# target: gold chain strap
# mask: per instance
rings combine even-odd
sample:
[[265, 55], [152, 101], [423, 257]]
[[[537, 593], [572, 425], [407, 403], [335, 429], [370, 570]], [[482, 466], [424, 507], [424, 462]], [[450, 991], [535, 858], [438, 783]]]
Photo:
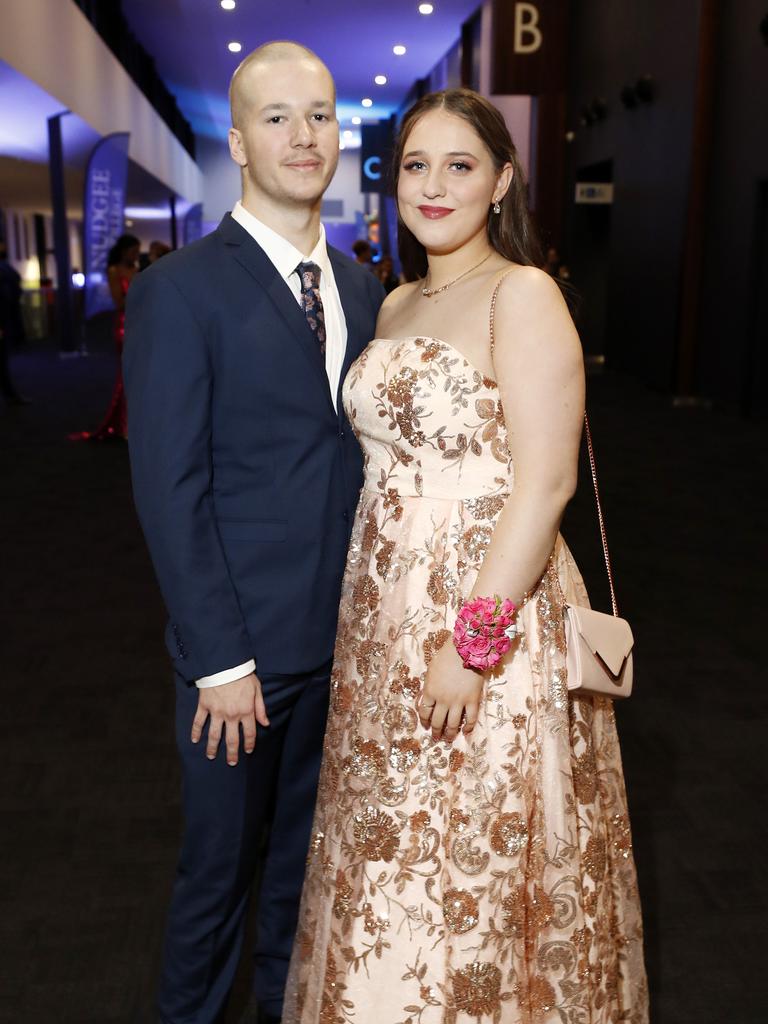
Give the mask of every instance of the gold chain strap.
[[[613, 615], [618, 617], [618, 607], [615, 592], [614, 581], [609, 552], [604, 517], [599, 492], [595, 457], [590, 427], [586, 410], [584, 416], [585, 432], [592, 480], [596, 503], [604, 559], [609, 585]], [[500, 279], [496, 285], [493, 293], [490, 309], [490, 341], [491, 357], [493, 358], [495, 343], [494, 323], [497, 298], [501, 285], [507, 274], [513, 271], [508, 271]]]

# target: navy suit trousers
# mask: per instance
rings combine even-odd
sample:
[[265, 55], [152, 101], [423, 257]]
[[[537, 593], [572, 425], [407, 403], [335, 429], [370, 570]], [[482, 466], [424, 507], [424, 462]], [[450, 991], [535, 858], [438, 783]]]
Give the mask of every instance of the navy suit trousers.
[[259, 841], [266, 823], [272, 820], [258, 903], [256, 932], [254, 994], [264, 1011], [279, 1017], [296, 924], [316, 796], [329, 694], [330, 662], [313, 672], [294, 675], [268, 675], [261, 679], [270, 727], [258, 727], [255, 751], [249, 755], [240, 754], [237, 766], [227, 766], [223, 740], [216, 759], [209, 762], [205, 753], [207, 730], [198, 744], [191, 744], [190, 733], [200, 691], [177, 676], [177, 741], [182, 764], [185, 829], [169, 915], [158, 1005], [162, 1024], [211, 1024], [222, 1021], [241, 953], [248, 901], [257, 865]]

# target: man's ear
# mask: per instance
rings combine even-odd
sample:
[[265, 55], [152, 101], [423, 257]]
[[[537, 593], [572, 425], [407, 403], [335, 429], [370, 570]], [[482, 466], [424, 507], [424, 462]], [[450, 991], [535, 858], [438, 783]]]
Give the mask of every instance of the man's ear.
[[239, 166], [244, 167], [247, 165], [247, 161], [242, 142], [242, 136], [240, 130], [233, 127], [228, 130], [228, 141], [230, 153], [232, 158]]

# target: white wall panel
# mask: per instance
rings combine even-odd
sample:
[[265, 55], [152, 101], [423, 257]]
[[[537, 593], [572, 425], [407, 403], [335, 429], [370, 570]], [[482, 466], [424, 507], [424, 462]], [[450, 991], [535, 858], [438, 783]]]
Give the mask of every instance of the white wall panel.
[[0, 58], [61, 102], [62, 108], [72, 110], [102, 136], [117, 131], [130, 131], [130, 157], [184, 199], [194, 203], [202, 199], [202, 180], [198, 167], [121, 65], [77, 6], [68, 0], [2, 0], [0, 39]]

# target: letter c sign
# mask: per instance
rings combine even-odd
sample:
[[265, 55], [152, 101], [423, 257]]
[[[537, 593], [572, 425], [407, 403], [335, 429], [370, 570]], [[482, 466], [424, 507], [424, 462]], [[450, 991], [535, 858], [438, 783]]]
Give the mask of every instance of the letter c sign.
[[381, 179], [381, 158], [377, 156], [371, 156], [365, 160], [363, 167], [364, 174], [369, 179], [375, 181]]

